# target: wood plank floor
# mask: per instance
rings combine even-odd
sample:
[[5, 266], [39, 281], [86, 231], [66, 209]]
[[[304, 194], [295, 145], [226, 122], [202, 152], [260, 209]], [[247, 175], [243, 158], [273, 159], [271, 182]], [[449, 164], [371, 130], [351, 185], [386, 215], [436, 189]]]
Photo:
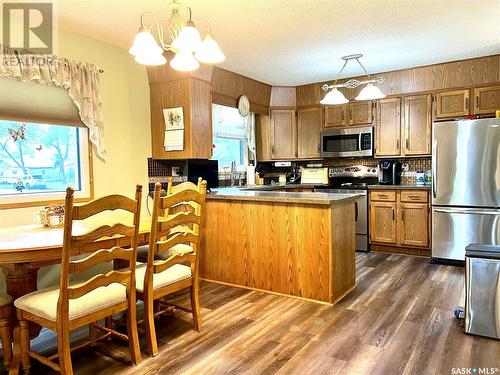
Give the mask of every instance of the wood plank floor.
[[[500, 369], [500, 341], [464, 335], [453, 314], [453, 308], [464, 303], [464, 268], [432, 264], [425, 259], [396, 255], [371, 253], [357, 255], [357, 288], [337, 306], [332, 307], [210, 283], [203, 283], [201, 290], [203, 325], [201, 334], [193, 331], [190, 315], [180, 312], [157, 321], [160, 354], [154, 358], [147, 357], [143, 341], [143, 362], [138, 366], [128, 366], [127, 345], [117, 340], [98, 344], [96, 350], [86, 349], [73, 354], [73, 363], [76, 374], [382, 374], [451, 374], [453, 368], [483, 367]], [[34, 344], [33, 349], [42, 349], [55, 343], [48, 333]], [[48, 369], [33, 361], [32, 374], [50, 374]], [[187, 304], [188, 295], [177, 296], [177, 302]], [[113, 354], [114, 359], [101, 354], [106, 350]]]

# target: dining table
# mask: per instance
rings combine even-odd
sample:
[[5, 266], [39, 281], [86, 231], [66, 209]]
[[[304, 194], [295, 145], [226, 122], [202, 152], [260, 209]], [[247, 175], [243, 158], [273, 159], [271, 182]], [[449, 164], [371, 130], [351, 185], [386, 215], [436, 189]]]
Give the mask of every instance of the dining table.
[[[6, 284], [6, 292], [15, 299], [37, 290], [37, 281], [38, 271], [42, 267], [61, 263], [63, 240], [63, 227], [47, 227], [40, 224], [32, 224], [0, 228], [0, 266], [5, 276]], [[81, 221], [75, 222], [73, 226], [73, 234], [78, 235], [89, 232], [103, 225], [110, 224], [110, 215], [113, 216], [113, 221], [131, 225], [133, 216], [126, 213], [119, 214], [111, 212], [106, 215]], [[129, 246], [131, 238], [123, 236], [115, 236], [101, 239], [95, 242], [91, 246], [87, 245], [83, 249], [76, 248], [72, 256], [78, 256], [101, 249], [110, 248], [114, 246]], [[152, 220], [148, 217], [140, 220], [139, 234], [138, 239], [139, 246], [149, 243], [149, 237]], [[36, 337], [41, 329], [33, 324], [31, 331], [31, 337]]]

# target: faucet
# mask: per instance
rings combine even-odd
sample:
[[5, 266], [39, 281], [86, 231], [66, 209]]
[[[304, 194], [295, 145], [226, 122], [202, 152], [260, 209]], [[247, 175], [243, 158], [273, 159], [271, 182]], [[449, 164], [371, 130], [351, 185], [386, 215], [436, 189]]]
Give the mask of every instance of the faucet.
[[236, 167], [236, 163], [234, 159], [231, 164], [230, 181], [230, 186], [233, 187], [235, 186], [237, 174]]

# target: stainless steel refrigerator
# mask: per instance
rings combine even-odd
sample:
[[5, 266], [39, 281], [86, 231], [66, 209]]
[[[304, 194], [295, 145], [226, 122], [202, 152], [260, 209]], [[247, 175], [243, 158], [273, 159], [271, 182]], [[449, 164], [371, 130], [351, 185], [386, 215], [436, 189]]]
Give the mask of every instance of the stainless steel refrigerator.
[[465, 247], [471, 243], [500, 245], [500, 119], [467, 120], [438, 122], [433, 123], [432, 166], [432, 258], [458, 260], [465, 260]]

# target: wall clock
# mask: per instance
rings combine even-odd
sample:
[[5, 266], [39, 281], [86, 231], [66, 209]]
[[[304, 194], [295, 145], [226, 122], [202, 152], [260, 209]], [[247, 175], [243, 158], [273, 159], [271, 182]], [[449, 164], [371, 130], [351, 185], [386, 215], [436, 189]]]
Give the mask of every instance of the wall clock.
[[245, 95], [241, 95], [238, 100], [238, 108], [239, 112], [242, 117], [245, 117], [249, 114], [250, 110], [250, 103], [248, 97]]

